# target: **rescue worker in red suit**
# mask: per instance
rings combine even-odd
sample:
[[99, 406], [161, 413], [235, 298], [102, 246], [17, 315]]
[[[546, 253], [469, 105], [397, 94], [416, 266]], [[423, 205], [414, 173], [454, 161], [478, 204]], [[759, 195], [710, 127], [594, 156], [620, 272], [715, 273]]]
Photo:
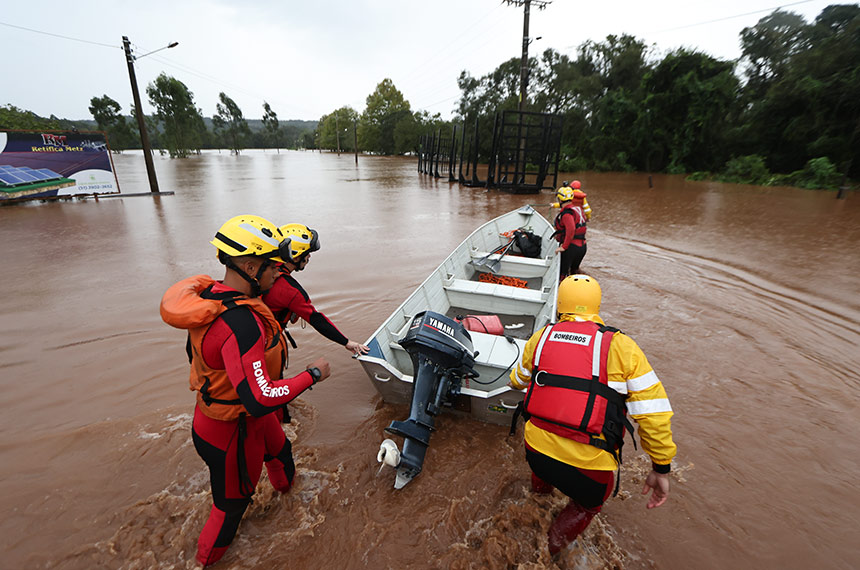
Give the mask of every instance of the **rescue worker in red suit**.
[[[293, 223], [279, 227], [287, 245], [284, 250], [284, 263], [280, 265], [278, 275], [272, 288], [263, 296], [263, 300], [270, 308], [284, 328], [301, 318], [327, 339], [343, 346], [354, 355], [367, 354], [369, 347], [348, 339], [325, 315], [318, 311], [311, 302], [309, 295], [293, 276], [294, 273], [305, 269], [313, 252], [318, 251], [320, 247], [318, 233], [302, 224]], [[291, 343], [291, 337], [286, 333]]]
[[270, 310], [260, 299], [260, 294], [272, 286], [285, 244], [277, 226], [258, 216], [243, 215], [232, 218], [219, 229], [211, 243], [217, 247], [219, 260], [226, 266], [224, 279], [219, 282], [204, 274], [183, 280], [168, 289], [161, 302], [161, 315], [166, 323], [189, 332], [187, 347], [191, 364], [190, 388], [198, 393], [192, 427], [192, 437], [196, 451], [208, 466], [214, 505], [199, 537], [196, 558], [204, 567], [213, 564], [222, 557], [233, 539], [265, 465], [273, 487], [284, 494], [290, 490], [295, 474], [291, 445], [273, 412], [331, 374], [329, 364], [321, 357], [293, 378], [281, 378], [286, 356], [286, 345], [278, 324]]
[[579, 273], [581, 262], [587, 252], [586, 239], [587, 219], [582, 209], [585, 193], [567, 186], [562, 186], [557, 191], [560, 209], [554, 221], [555, 231], [554, 235], [559, 244], [555, 251], [556, 254], [561, 254], [560, 275], [562, 279], [569, 275]]
[[560, 320], [536, 332], [526, 343], [520, 363], [510, 374], [510, 385], [517, 389], [529, 388], [523, 401], [527, 421], [524, 428], [526, 458], [532, 470], [532, 490], [537, 493], [551, 493], [554, 486], [571, 499], [555, 518], [548, 532], [549, 552], [555, 556], [585, 529], [613, 491], [614, 473], [620, 463], [620, 450], [625, 429], [633, 431], [627, 415], [637, 422], [640, 443], [652, 460], [652, 470], [646, 478], [642, 493], [651, 495], [646, 505], [648, 509], [662, 506], [668, 498], [670, 465], [676, 451], [671, 432], [672, 410], [664, 388], [642, 351], [630, 337], [604, 324], [599, 315], [601, 289], [596, 280], [584, 274], [566, 277], [559, 287], [557, 303]]

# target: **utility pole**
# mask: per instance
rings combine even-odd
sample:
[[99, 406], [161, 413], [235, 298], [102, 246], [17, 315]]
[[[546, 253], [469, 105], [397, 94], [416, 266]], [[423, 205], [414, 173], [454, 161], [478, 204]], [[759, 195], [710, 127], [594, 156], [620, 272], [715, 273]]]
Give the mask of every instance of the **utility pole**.
[[355, 164], [358, 165], [358, 158], [357, 137], [357, 121], [358, 120], [354, 119], [354, 144], [355, 160]]
[[[150, 187], [152, 193], [159, 193], [159, 190], [152, 155], [151, 149], [141, 104], [134, 67], [134, 62], [137, 58], [131, 54], [130, 42], [127, 36], [123, 36], [123, 47], [127, 63], [135, 108], [135, 112], [138, 124], [142, 147], [149, 181]], [[143, 57], [164, 49], [174, 48], [179, 42], [172, 42], [167, 46], [140, 56]]]
[[123, 46], [126, 58], [131, 85], [136, 116], [138, 124], [142, 147], [150, 186], [151, 192], [158, 193], [159, 191], [148, 135], [145, 124], [136, 78], [134, 67], [134, 57], [131, 52], [130, 43], [127, 36], [123, 36]]
[[336, 129], [337, 152], [338, 156], [340, 156], [340, 147], [339, 130], [338, 115], [339, 115], [338, 111], [335, 111]]
[[528, 72], [528, 47], [531, 42], [529, 35], [529, 21], [531, 4], [535, 4], [538, 9], [544, 9], [547, 5], [551, 3], [551, 0], [505, 0], [507, 4], [511, 5], [524, 7], [524, 18], [521, 61], [520, 80], [520, 94], [518, 110], [523, 112], [527, 98]]

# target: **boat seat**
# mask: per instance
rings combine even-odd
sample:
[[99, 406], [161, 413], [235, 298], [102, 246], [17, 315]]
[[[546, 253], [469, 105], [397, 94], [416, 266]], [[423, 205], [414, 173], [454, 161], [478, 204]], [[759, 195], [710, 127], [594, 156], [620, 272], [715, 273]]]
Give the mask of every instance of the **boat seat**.
[[545, 293], [542, 291], [510, 286], [501, 284], [491, 283], [461, 279], [450, 279], [445, 281], [444, 289], [451, 292], [468, 293], [479, 295], [486, 295], [537, 303], [542, 304], [545, 298]]
[[483, 311], [490, 313], [536, 315], [543, 307], [550, 293], [546, 286], [541, 290], [525, 289], [506, 285], [461, 279], [450, 278], [443, 281], [443, 286], [451, 306], [463, 307], [468, 310]]
[[[550, 265], [552, 261], [552, 257], [546, 258], [531, 258], [520, 256], [506, 255], [500, 259], [499, 254], [494, 254], [488, 258], [487, 263], [494, 260], [500, 260], [500, 274], [513, 277], [524, 278], [543, 276]], [[472, 249], [470, 255], [472, 262], [479, 260], [487, 256], [489, 252], [484, 252]]]

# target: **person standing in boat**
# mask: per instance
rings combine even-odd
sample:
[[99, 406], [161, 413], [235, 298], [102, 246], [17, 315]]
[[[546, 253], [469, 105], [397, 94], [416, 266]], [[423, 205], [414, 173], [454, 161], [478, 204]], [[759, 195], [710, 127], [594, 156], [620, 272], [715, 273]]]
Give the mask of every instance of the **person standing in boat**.
[[560, 209], [554, 221], [555, 231], [553, 235], [559, 243], [554, 253], [561, 254], [560, 277], [563, 278], [569, 275], [579, 273], [581, 262], [587, 252], [586, 239], [587, 220], [580, 205], [576, 205], [576, 202], [582, 203], [585, 197], [585, 193], [567, 186], [562, 186], [557, 191]]
[[664, 388], [639, 347], [632, 339], [616, 329], [605, 325], [599, 315], [601, 289], [596, 280], [586, 275], [572, 275], [559, 284], [557, 304], [560, 320], [536, 332], [525, 345], [521, 361], [510, 374], [510, 385], [516, 389], [529, 388], [524, 400], [524, 414], [527, 419], [524, 429], [526, 459], [532, 471], [532, 490], [537, 493], [551, 493], [554, 486], [570, 498], [569, 504], [558, 513], [548, 531], [549, 552], [554, 556], [574, 540], [589, 524], [613, 491], [614, 471], [619, 467], [625, 429], [633, 431], [627, 413], [637, 422], [640, 442], [652, 461], [652, 470], [647, 476], [641, 494], [651, 494], [646, 505], [648, 509], [659, 507], [668, 500], [670, 464], [677, 451], [671, 433], [672, 410]]
[[264, 462], [273, 487], [284, 494], [290, 490], [296, 473], [291, 445], [273, 412], [330, 375], [330, 365], [321, 357], [293, 378], [282, 378], [287, 349], [281, 330], [271, 311], [260, 299], [260, 294], [272, 286], [285, 244], [276, 225], [258, 216], [243, 215], [232, 218], [220, 227], [211, 243], [217, 248], [219, 261], [226, 266], [224, 280], [217, 281], [206, 275], [191, 277], [171, 286], [163, 296], [160, 309], [163, 320], [171, 326], [188, 330], [188, 353], [191, 366], [190, 387], [198, 393], [192, 426], [192, 438], [197, 452], [209, 468], [213, 507], [199, 537], [196, 558], [204, 567], [213, 564], [222, 557], [231, 543], [261, 475]]
[[284, 237], [287, 246], [284, 250], [284, 263], [280, 264], [274, 285], [263, 297], [263, 301], [268, 305], [284, 329], [293, 347], [297, 348], [286, 329], [289, 323], [294, 323], [300, 318], [310, 324], [315, 330], [326, 338], [345, 347], [349, 351], [356, 355], [366, 354], [370, 348], [357, 342], [349, 340], [325, 315], [317, 310], [311, 302], [309, 295], [293, 276], [293, 273], [304, 270], [309, 262], [312, 253], [320, 249], [318, 232], [302, 224], [292, 223], [280, 227], [280, 231]]

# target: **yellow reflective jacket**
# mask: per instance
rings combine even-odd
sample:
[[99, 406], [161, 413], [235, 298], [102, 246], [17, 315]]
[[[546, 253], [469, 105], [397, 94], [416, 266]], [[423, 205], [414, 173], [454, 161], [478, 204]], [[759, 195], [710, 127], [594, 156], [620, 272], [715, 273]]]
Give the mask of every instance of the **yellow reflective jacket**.
[[[639, 347], [631, 338], [621, 333], [616, 333], [612, 338], [607, 361], [607, 373], [609, 386], [627, 396], [626, 403], [630, 417], [637, 422], [640, 443], [656, 465], [669, 465], [677, 449], [672, 439], [671, 428], [672, 410], [664, 388]], [[596, 447], [569, 439], [542, 429], [527, 421], [524, 430], [525, 444], [538, 452], [579, 468], [606, 471], [616, 470], [617, 464], [611, 454]], [[510, 378], [512, 386], [518, 389], [525, 389], [530, 384], [535, 350], [543, 332], [544, 328], [534, 333], [525, 346], [520, 363], [511, 371]], [[573, 315], [563, 315], [561, 321], [585, 320]], [[591, 320], [604, 325], [600, 317], [595, 315]]]

